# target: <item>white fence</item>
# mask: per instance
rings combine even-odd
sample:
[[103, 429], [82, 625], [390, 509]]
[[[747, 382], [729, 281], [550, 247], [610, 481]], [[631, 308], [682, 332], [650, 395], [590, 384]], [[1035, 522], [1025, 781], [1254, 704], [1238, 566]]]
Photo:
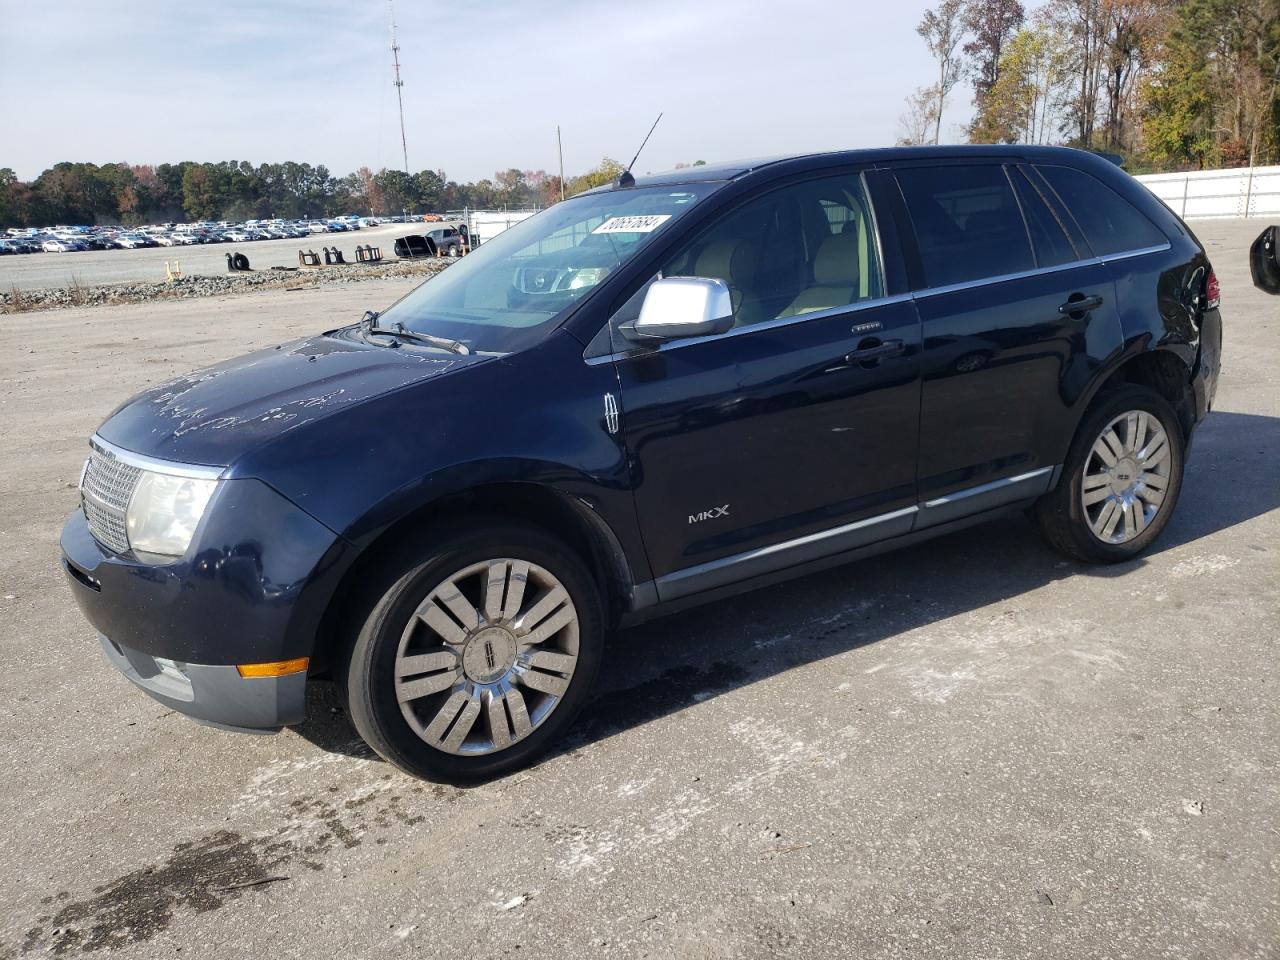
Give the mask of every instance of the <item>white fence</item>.
[[1226, 170], [1216, 170], [1181, 173], [1142, 175], [1135, 177], [1184, 219], [1258, 217], [1280, 220], [1280, 165]]

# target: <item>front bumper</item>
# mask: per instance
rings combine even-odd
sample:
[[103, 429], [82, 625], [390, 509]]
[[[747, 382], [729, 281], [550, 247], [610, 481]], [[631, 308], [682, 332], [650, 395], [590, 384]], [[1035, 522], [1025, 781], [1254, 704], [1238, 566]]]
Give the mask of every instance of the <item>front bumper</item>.
[[274, 732], [285, 726], [301, 723], [305, 716], [306, 671], [278, 677], [242, 677], [235, 666], [184, 663], [159, 659], [117, 644], [100, 633], [99, 639], [108, 659], [131, 682], [157, 701], [204, 724], [244, 732]]
[[350, 557], [348, 543], [259, 480], [226, 479], [211, 504], [186, 558], [172, 564], [156, 565], [107, 550], [93, 538], [80, 509], [68, 518], [61, 536], [62, 562], [73, 597], [87, 620], [104, 639], [102, 645], [109, 659], [127, 678], [157, 700], [200, 721], [238, 729], [270, 729], [302, 721], [306, 673], [272, 677], [241, 677], [236, 665], [273, 663], [315, 655], [315, 640], [327, 605]]

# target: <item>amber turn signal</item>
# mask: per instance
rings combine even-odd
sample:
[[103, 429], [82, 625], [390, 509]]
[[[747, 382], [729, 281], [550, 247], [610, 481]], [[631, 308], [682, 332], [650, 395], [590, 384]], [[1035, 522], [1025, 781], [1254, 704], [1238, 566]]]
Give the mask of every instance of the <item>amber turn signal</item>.
[[283, 661], [263, 663], [237, 665], [237, 670], [241, 677], [247, 678], [276, 677], [302, 672], [307, 670], [309, 663], [309, 657], [301, 657]]

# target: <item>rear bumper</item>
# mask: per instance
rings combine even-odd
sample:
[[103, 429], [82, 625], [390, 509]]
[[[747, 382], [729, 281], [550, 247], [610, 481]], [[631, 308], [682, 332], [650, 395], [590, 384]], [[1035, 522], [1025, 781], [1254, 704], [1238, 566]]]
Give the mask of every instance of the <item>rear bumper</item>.
[[1195, 404], [1194, 423], [1198, 424], [1210, 412], [1215, 397], [1221, 365], [1222, 347], [1222, 329], [1219, 309], [1205, 311], [1201, 324], [1199, 348], [1192, 376], [1192, 386]]
[[101, 633], [98, 638], [109, 661], [132, 683], [157, 701], [199, 722], [226, 729], [257, 733], [274, 732], [288, 725], [301, 723], [305, 715], [306, 671], [279, 677], [242, 677], [235, 666], [185, 663], [161, 659], [117, 644]]

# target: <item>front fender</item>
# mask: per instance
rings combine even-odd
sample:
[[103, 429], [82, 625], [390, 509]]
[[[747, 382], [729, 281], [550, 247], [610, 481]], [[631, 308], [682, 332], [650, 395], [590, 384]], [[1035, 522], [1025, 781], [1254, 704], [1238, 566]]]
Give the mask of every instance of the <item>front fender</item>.
[[550, 490], [594, 516], [610, 530], [637, 577], [647, 565], [636, 522], [630, 467], [622, 437], [606, 428], [604, 395], [618, 391], [613, 365], [584, 363], [582, 344], [563, 330], [532, 349], [459, 370], [452, 376], [414, 384], [339, 411], [323, 421], [287, 432], [235, 465], [235, 474], [262, 478], [362, 552], [394, 526], [447, 497], [490, 485], [527, 484]]

